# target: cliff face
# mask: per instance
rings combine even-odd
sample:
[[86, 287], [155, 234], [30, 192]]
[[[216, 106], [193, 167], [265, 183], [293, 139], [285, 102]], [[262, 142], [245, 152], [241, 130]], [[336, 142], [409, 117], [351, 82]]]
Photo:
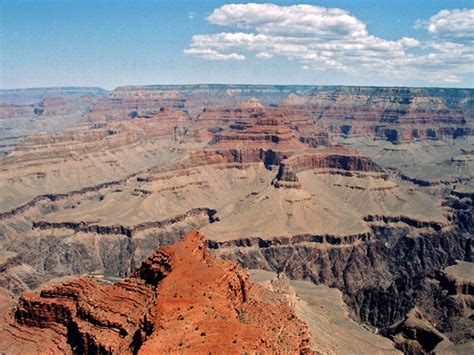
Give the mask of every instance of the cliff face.
[[438, 110], [442, 114], [448, 112], [445, 110], [454, 110], [458, 112], [464, 112], [471, 116], [473, 107], [473, 99], [474, 91], [470, 89], [430, 88], [398, 87], [361, 87], [322, 86], [313, 88], [310, 93], [301, 96], [291, 95], [285, 102], [285, 104], [292, 105], [300, 104], [309, 102], [314, 105], [318, 105], [330, 107], [335, 107], [337, 103], [341, 108], [345, 108], [350, 104], [369, 112], [379, 110], [386, 113], [381, 117], [386, 121], [392, 116], [402, 115], [407, 113], [407, 109], [414, 110]]
[[45, 221], [34, 222], [31, 238], [25, 238], [22, 242], [14, 243], [13, 250], [17, 250], [19, 254], [6, 260], [0, 267], [0, 287], [4, 287], [17, 296], [22, 292], [38, 288], [41, 284], [52, 277], [70, 274], [78, 275], [98, 272], [119, 277], [126, 277], [139, 266], [140, 262], [153, 250], [165, 245], [172, 244], [181, 239], [184, 234], [203, 225], [214, 221], [215, 210], [204, 208], [195, 208], [169, 219], [140, 223], [133, 225], [98, 225], [85, 222], [65, 222], [53, 223]]
[[[414, 299], [416, 306], [402, 321], [395, 324], [384, 331], [385, 335], [393, 340], [398, 348], [407, 353], [419, 354], [429, 353], [433, 350], [437, 353], [450, 352], [450, 343], [461, 344], [468, 342], [474, 335], [474, 322], [472, 315], [474, 308], [474, 268], [472, 263], [460, 262], [441, 271], [436, 271], [427, 276], [414, 291]], [[451, 345], [451, 351], [457, 352]]]
[[359, 135], [367, 134], [374, 135], [379, 139], [388, 140], [394, 143], [424, 139], [436, 139], [444, 137], [456, 138], [472, 134], [472, 118], [474, 117], [473, 90], [467, 89], [403, 88], [339, 87], [317, 87], [311, 93], [302, 96], [290, 95], [288, 99], [283, 102], [283, 106], [295, 108], [306, 108], [317, 120], [320, 125], [331, 132], [346, 135]]
[[[35, 134], [17, 143], [0, 161], [0, 286], [15, 296], [26, 290], [33, 290], [49, 280], [83, 274], [129, 277], [152, 251], [180, 240], [188, 231], [203, 228], [212, 240], [207, 243], [212, 252], [248, 267], [283, 272], [295, 279], [304, 279], [341, 289], [355, 319], [381, 329], [405, 351], [431, 351], [447, 338], [458, 343], [473, 335], [461, 329], [469, 324], [470, 284], [460, 283], [440, 270], [460, 259], [471, 260], [472, 216], [472, 137], [472, 133], [473, 91], [443, 89], [239, 86], [185, 86], [123, 87], [100, 99], [83, 115], [82, 126], [52, 133]], [[148, 259], [138, 272], [125, 281], [106, 287], [86, 278], [44, 290], [41, 295], [23, 295], [17, 309], [17, 323], [10, 323], [7, 333], [32, 337], [35, 345], [25, 351], [118, 350], [177, 351], [184, 348], [203, 350], [208, 343], [218, 352], [236, 349], [286, 352], [299, 347], [281, 337], [247, 306], [251, 304], [273, 322], [291, 315], [277, 304], [274, 315], [258, 302], [276, 298], [247, 283], [243, 273], [225, 263], [226, 275], [209, 270], [214, 264], [204, 253], [200, 260], [181, 258], [200, 272], [180, 269], [176, 254], [161, 251]], [[39, 120], [68, 114], [63, 100], [50, 98], [27, 107]], [[145, 306], [128, 320], [110, 310], [120, 306], [121, 297], [128, 313], [135, 298]], [[26, 107], [0, 104], [6, 115], [16, 120]], [[222, 347], [216, 346], [221, 329], [236, 336]], [[215, 280], [228, 279], [232, 287], [224, 289], [208, 283], [203, 275]], [[407, 142], [442, 137], [463, 138], [438, 142]], [[291, 93], [297, 94], [278, 106], [277, 101]], [[336, 141], [365, 153], [332, 145]], [[182, 334], [169, 330], [185, 328]], [[209, 297], [220, 302], [217, 308]], [[108, 300], [103, 294], [117, 295]]]
[[456, 231], [417, 233], [412, 235], [407, 228], [381, 228], [371, 237], [360, 238], [363, 242], [346, 245], [328, 247], [323, 237], [319, 243], [274, 243], [267, 247], [268, 243], [260, 242], [258, 248], [239, 247], [237, 251], [233, 250], [239, 243], [226, 250], [225, 248], [218, 251], [224, 257], [236, 260], [249, 267], [284, 272], [291, 278], [306, 279], [340, 289], [346, 294], [346, 300], [355, 312], [359, 319], [379, 327], [387, 326], [400, 319], [413, 305], [411, 292], [424, 276], [436, 269], [440, 269], [455, 262], [455, 260], [464, 258], [470, 246], [470, 240]]
[[198, 166], [202, 166], [216, 164], [242, 164], [262, 162], [267, 166], [272, 165], [277, 165], [284, 159], [291, 155], [291, 151], [280, 151], [271, 149], [246, 147], [241, 149], [229, 148], [209, 149], [193, 152], [190, 158], [184, 161], [181, 167], [186, 168]]
[[[157, 251], [143, 262], [141, 267], [129, 278], [111, 285], [103, 285], [90, 278], [83, 278], [43, 289], [40, 294], [23, 294], [14, 310], [14, 317], [0, 326], [0, 351], [15, 352], [47, 351], [73, 353], [146, 353], [181, 352], [194, 353], [203, 351], [230, 352], [257, 352], [310, 353], [308, 328], [295, 315], [289, 304], [277, 295], [255, 284], [249, 283], [247, 272], [239, 269], [236, 263], [222, 261], [207, 255], [205, 238], [197, 232], [190, 234], [181, 242]], [[25, 339], [21, 335], [33, 331], [37, 334], [33, 338]]]
[[[403, 345], [412, 333], [397, 328], [389, 334], [398, 334], [399, 349], [410, 351], [417, 348], [428, 352], [446, 337], [455, 343], [469, 339], [470, 335], [465, 333], [472, 303], [465, 295], [472, 294], [472, 284], [465, 281], [457, 281], [443, 273], [436, 272], [461, 260], [471, 260], [472, 234], [469, 227], [460, 223], [446, 226], [419, 224], [401, 218], [396, 220], [375, 220], [370, 233], [344, 241], [322, 236], [308, 237], [278, 238], [271, 240], [240, 240], [211, 245], [221, 257], [234, 260], [251, 268], [284, 272], [292, 279], [304, 279], [340, 289], [344, 294], [344, 298], [358, 320], [386, 330], [396, 322], [402, 321], [411, 309], [416, 306], [424, 312], [423, 317], [434, 334], [447, 333], [440, 338], [434, 335], [423, 344], [417, 341], [416, 347]], [[467, 214], [472, 215], [472, 201], [464, 199], [458, 210], [454, 210], [452, 219], [457, 221]]]
[[127, 119], [148, 118], [163, 114], [166, 110], [183, 110], [185, 106], [185, 99], [178, 93], [168, 93], [162, 94], [158, 92], [150, 91], [126, 91], [116, 90], [109, 95], [102, 98], [92, 106], [90, 111], [84, 115], [83, 122], [92, 123]]
[[369, 158], [362, 156], [343, 147], [334, 147], [329, 149], [319, 150], [311, 153], [307, 153], [299, 155], [294, 155], [285, 160], [281, 161], [277, 175], [274, 181], [274, 186], [279, 187], [299, 187], [297, 173], [305, 170], [322, 169], [329, 169], [334, 173], [341, 173], [338, 171], [348, 174], [352, 174], [349, 172], [372, 172], [381, 173], [385, 171]]

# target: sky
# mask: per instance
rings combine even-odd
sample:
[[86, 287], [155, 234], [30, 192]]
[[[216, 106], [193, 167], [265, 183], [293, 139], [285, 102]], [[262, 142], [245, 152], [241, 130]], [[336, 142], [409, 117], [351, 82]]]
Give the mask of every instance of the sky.
[[111, 1], [99, 0], [27, 0], [0, 0], [0, 89], [15, 88], [61, 86], [96, 86], [110, 89], [125, 85], [215, 83], [342, 85], [410, 86], [474, 87], [474, 0], [395, 0], [259, 1], [249, 2], [202, 0]]

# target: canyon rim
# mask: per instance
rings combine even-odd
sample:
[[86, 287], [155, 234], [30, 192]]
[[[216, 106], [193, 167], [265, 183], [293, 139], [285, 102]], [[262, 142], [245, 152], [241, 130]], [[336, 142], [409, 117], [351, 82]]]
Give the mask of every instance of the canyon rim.
[[106, 354], [229, 354], [472, 354], [474, 350], [474, 266], [472, 258], [474, 223], [474, 57], [473, 52], [474, 10], [468, 1], [394, 3], [310, 1], [302, 5], [283, 1], [250, 3], [147, 1], [8, 1], [0, 5], [0, 354], [53, 353]]

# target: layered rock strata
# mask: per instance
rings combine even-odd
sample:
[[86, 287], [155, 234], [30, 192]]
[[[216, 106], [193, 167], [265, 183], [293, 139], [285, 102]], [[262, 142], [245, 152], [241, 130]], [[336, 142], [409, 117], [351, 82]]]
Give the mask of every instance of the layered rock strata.
[[327, 149], [319, 150], [292, 156], [280, 162], [278, 172], [273, 184], [276, 187], [301, 188], [296, 173], [306, 170], [321, 169], [329, 169], [336, 174], [338, 171], [347, 172], [353, 171], [356, 172], [367, 172], [384, 173], [383, 169], [371, 159], [360, 155], [355, 152], [342, 147], [335, 147]]
[[473, 91], [460, 89], [400, 88], [342, 87], [318, 87], [313, 89], [312, 93], [302, 96], [290, 95], [288, 99], [283, 102], [283, 106], [295, 109], [306, 109], [324, 129], [333, 133], [345, 135], [373, 135], [379, 139], [389, 140], [394, 143], [424, 139], [438, 139], [444, 137], [457, 138], [472, 134], [473, 100]]
[[[141, 267], [129, 278], [111, 285], [102, 285], [90, 278], [83, 278], [43, 289], [40, 294], [23, 294], [15, 308], [13, 317], [1, 325], [0, 350], [6, 353], [44, 351], [72, 353], [148, 353], [179, 352], [183, 353], [210, 352], [260, 352], [311, 353], [308, 328], [296, 316], [284, 298], [248, 281], [247, 271], [238, 268], [236, 263], [223, 261], [207, 255], [205, 238], [197, 232], [190, 234], [181, 242], [157, 251], [143, 262]], [[33, 330], [37, 336], [27, 339], [21, 336]]]
[[458, 262], [457, 264], [440, 271], [436, 271], [426, 277], [421, 284], [415, 291], [415, 306], [404, 319], [385, 330], [385, 335], [392, 339], [398, 348], [409, 354], [427, 354], [433, 351], [437, 353], [449, 352], [464, 353], [463, 344], [473, 346], [474, 312], [474, 281], [472, 276], [474, 272], [474, 264], [469, 262]]
[[[340, 289], [357, 320], [385, 330], [397, 321], [402, 321], [414, 305], [422, 309], [427, 299], [433, 299], [433, 295], [427, 291], [425, 278], [434, 273], [436, 280], [449, 294], [453, 293], [472, 292], [466, 282], [447, 281], [446, 277], [435, 272], [455, 263], [459, 260], [471, 260], [472, 235], [471, 224], [465, 224], [466, 218], [472, 218], [472, 202], [465, 199], [457, 209], [452, 209], [449, 224], [425, 223], [401, 217], [395, 218], [367, 216], [367, 220], [372, 222], [370, 233], [345, 240], [340, 238], [308, 235], [304, 236], [282, 237], [270, 239], [244, 238], [237, 240], [210, 244], [217, 254], [227, 259], [237, 260], [241, 264], [254, 269], [262, 269], [285, 273], [291, 278], [308, 280]], [[430, 326], [438, 332], [449, 332], [449, 325], [459, 324], [447, 315], [460, 307], [456, 306], [445, 311], [444, 316], [435, 316], [429, 311], [425, 311], [433, 322]], [[451, 339], [456, 342], [462, 342], [470, 338], [464, 334]], [[440, 296], [436, 302], [447, 305], [451, 302]], [[439, 305], [435, 307], [427, 305], [426, 310], [439, 309]], [[433, 291], [435, 295], [443, 292]], [[464, 300], [457, 304], [466, 304]], [[437, 341], [431, 346], [436, 347]]]

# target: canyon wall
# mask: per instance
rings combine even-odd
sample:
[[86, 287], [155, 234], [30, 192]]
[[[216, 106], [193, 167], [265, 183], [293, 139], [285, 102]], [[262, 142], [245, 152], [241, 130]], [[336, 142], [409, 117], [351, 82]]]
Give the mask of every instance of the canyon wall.
[[[293, 310], [284, 298], [248, 281], [248, 274], [234, 263], [219, 260], [207, 255], [204, 237], [198, 233], [191, 233], [181, 242], [169, 247], [158, 250], [144, 261], [139, 269], [129, 278], [111, 285], [102, 285], [88, 277], [45, 288], [38, 294], [23, 294], [14, 310], [14, 319], [8, 318], [0, 327], [0, 351], [48, 351], [70, 353], [107, 353], [200, 352], [204, 351], [229, 352], [276, 352], [309, 354], [313, 352], [309, 344], [310, 335], [307, 326], [297, 318]], [[34, 330], [36, 335], [28, 339], [22, 338], [22, 333]]]
[[[303, 279], [340, 289], [355, 318], [364, 323], [368, 323], [391, 334], [398, 334], [401, 330], [388, 331], [391, 325], [402, 320], [414, 306], [421, 308], [431, 322], [434, 332], [446, 332], [449, 339], [455, 342], [468, 338], [466, 327], [454, 321], [451, 315], [465, 312], [467, 320], [472, 304], [447, 302], [437, 284], [448, 290], [449, 294], [472, 294], [471, 284], [458, 283], [438, 271], [461, 260], [472, 261], [472, 218], [473, 204], [471, 198], [459, 199], [451, 194], [450, 198], [456, 200], [458, 209], [452, 210], [452, 223], [444, 226], [415, 223], [406, 219], [388, 219], [367, 217], [374, 222], [371, 232], [345, 239], [334, 236], [310, 236], [276, 237], [270, 240], [248, 238], [219, 243], [210, 243], [210, 247], [219, 255], [227, 259], [236, 260], [247, 267], [284, 273], [293, 279]], [[416, 346], [407, 348], [403, 345], [409, 337], [405, 336], [399, 342], [399, 348], [409, 353], [417, 348], [421, 353], [431, 351], [444, 337], [424, 343], [415, 339]], [[428, 282], [429, 278], [436, 279], [438, 283]]]

